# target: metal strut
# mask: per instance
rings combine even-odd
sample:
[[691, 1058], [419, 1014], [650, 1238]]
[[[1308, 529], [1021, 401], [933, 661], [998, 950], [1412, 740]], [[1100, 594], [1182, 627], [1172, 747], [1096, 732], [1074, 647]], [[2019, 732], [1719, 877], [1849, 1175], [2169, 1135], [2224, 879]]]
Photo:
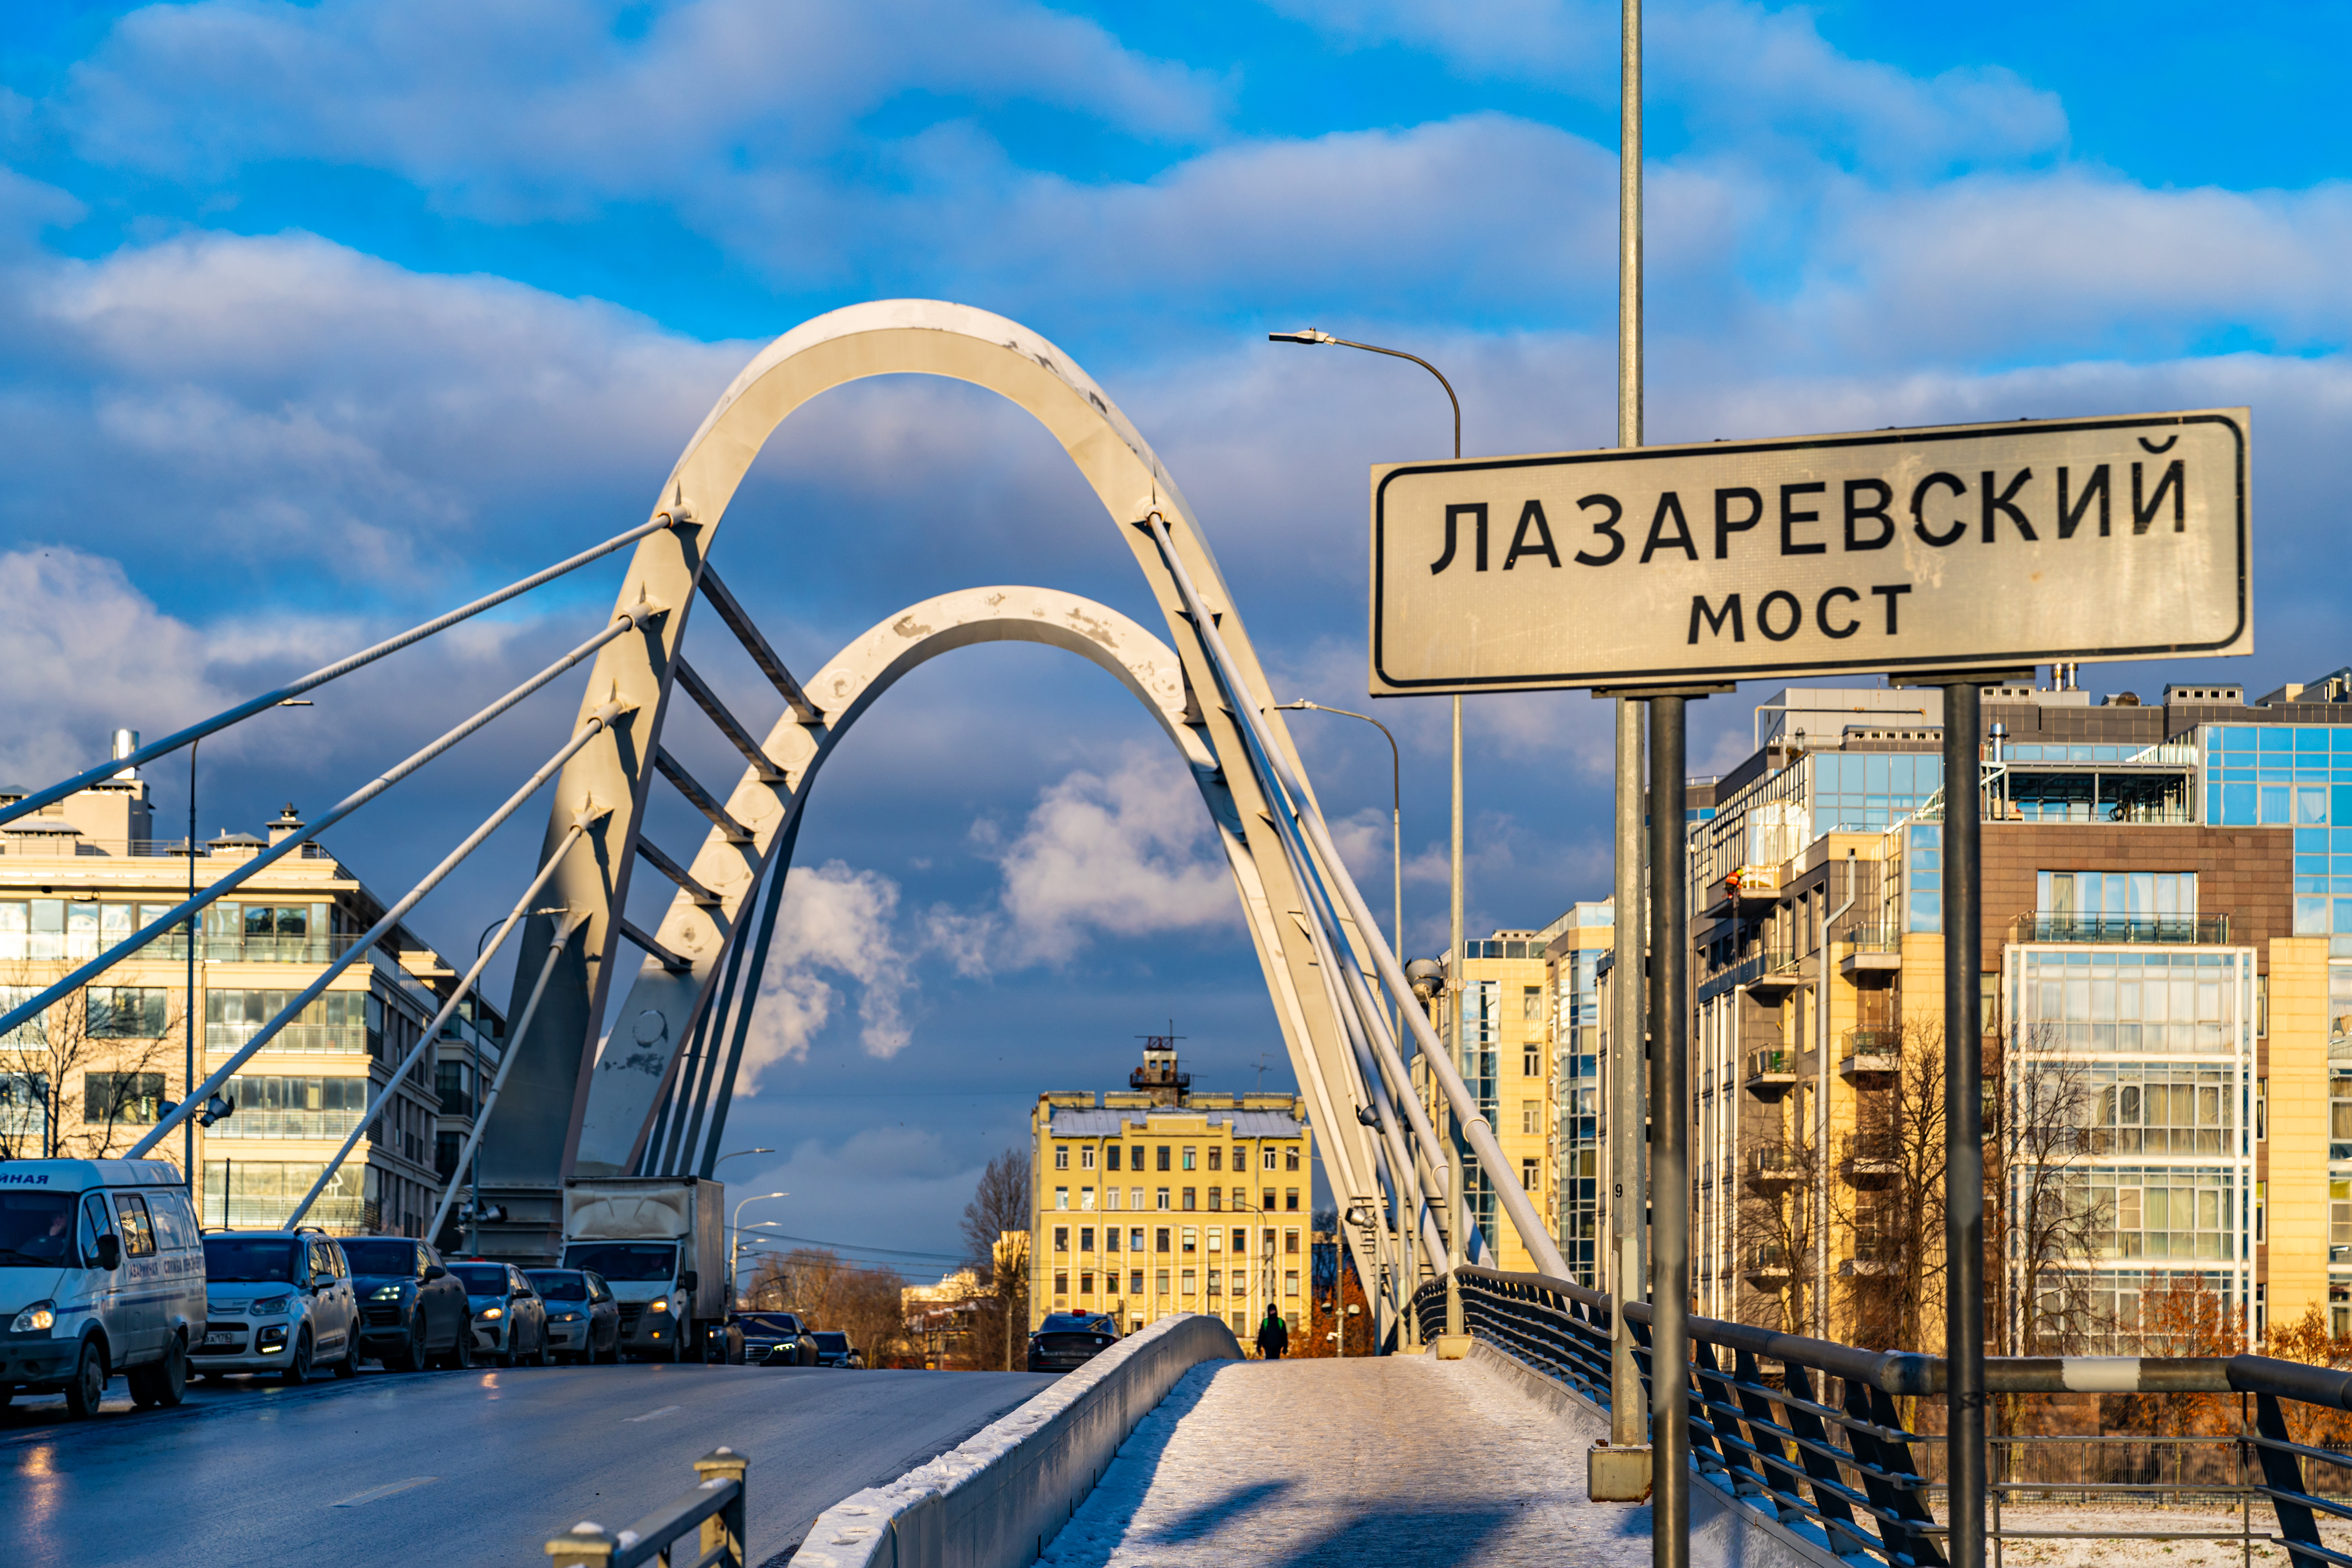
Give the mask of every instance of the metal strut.
[[713, 823], [730, 842], [740, 845], [753, 842], [753, 835], [730, 814], [716, 797], [689, 774], [666, 749], [656, 746], [654, 759], [656, 770]]
[[761, 782], [772, 785], [782, 784], [786, 776], [782, 769], [770, 757], [751, 732], [730, 712], [681, 654], [673, 666], [674, 678], [751, 764]]
[[816, 708], [713, 570], [706, 563], [698, 582], [705, 597], [742, 644], [747, 653], [775, 687], [801, 722], [808, 725], [824, 722], [824, 711]]

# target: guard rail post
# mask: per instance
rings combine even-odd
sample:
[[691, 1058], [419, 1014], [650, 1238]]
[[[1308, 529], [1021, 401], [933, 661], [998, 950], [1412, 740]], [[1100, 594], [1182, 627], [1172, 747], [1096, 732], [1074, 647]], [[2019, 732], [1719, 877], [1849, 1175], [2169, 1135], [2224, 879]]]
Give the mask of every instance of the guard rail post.
[[[636, 1568], [657, 1562], [664, 1568], [746, 1568], [748, 1543], [746, 1500], [748, 1458], [723, 1446], [694, 1462], [699, 1484], [616, 1534], [593, 1521], [582, 1521], [544, 1545], [551, 1568]], [[698, 1525], [696, 1556], [685, 1558], [678, 1547]]]

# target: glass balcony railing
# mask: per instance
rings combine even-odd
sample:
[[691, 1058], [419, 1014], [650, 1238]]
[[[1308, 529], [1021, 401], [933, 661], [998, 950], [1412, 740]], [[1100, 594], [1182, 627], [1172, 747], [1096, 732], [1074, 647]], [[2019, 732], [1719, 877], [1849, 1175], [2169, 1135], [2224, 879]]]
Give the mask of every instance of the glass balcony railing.
[[2018, 916], [2011, 924], [2010, 942], [2044, 942], [2226, 944], [2230, 940], [2229, 916], [2131, 916], [2037, 913]]
[[[289, 1025], [273, 1037], [265, 1050], [293, 1053], [373, 1055], [366, 1026], [297, 1023]], [[205, 1029], [205, 1045], [211, 1050], [233, 1050], [249, 1041], [262, 1027], [261, 1022], [247, 1023], [207, 1023]]]
[[1791, 1273], [1790, 1250], [1784, 1243], [1759, 1243], [1749, 1249], [1748, 1258], [1748, 1272], [1753, 1277], [1769, 1279], [1786, 1279]]
[[1793, 1077], [1796, 1069], [1796, 1053], [1784, 1047], [1769, 1047], [1753, 1051], [1748, 1055], [1748, 1076], [1749, 1079], [1769, 1079]]
[[1748, 1153], [1748, 1169], [1750, 1179], [1761, 1183], [1801, 1181], [1806, 1175], [1809, 1164], [1806, 1152], [1801, 1146], [1784, 1143], [1766, 1143], [1751, 1149]]

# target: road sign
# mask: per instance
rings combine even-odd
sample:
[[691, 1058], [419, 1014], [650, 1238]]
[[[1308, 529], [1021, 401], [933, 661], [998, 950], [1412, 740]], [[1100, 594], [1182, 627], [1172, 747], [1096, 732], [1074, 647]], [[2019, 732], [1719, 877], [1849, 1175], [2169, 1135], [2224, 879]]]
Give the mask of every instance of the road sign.
[[1676, 683], [1849, 671], [2023, 668], [2044, 662], [2252, 652], [2247, 409], [2239, 408], [1378, 466], [1371, 473], [1370, 688], [1375, 695]]

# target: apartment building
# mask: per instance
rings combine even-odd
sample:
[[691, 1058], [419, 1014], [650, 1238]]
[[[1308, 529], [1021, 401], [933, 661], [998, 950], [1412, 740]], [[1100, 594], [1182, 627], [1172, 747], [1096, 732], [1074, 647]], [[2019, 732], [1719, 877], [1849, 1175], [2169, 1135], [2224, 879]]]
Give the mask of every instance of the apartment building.
[[[270, 867], [204, 911], [193, 942], [184, 931], [151, 942], [88, 988], [0, 1041], [0, 1154], [120, 1156], [188, 1090], [191, 1055], [199, 1080], [221, 1066], [381, 918], [386, 905], [315, 841]], [[457, 981], [448, 963], [398, 927], [337, 978], [233, 1078], [222, 1092], [235, 1111], [194, 1133], [198, 1215], [206, 1228], [278, 1226], [312, 1185]], [[19, 1004], [171, 909], [305, 826], [290, 804], [259, 836], [225, 831], [206, 842], [157, 839], [146, 782], [129, 770], [0, 829], [0, 1006]], [[502, 1031], [495, 1011], [475, 1004], [447, 1027], [436, 1053], [399, 1085], [307, 1218], [333, 1231], [421, 1235], [441, 1192], [436, 1153], [450, 1165], [471, 1113], [471, 1087], [495, 1066]], [[185, 1153], [177, 1133], [151, 1152], [177, 1163]]]
[[1614, 946], [1614, 900], [1574, 905], [1548, 929], [1554, 933], [1543, 947], [1546, 967], [1546, 1007], [1554, 1083], [1550, 1131], [1554, 1232], [1572, 1280], [1600, 1289], [1601, 1188], [1606, 1168], [1605, 1129], [1607, 1068], [1600, 1008], [1600, 971]]
[[1029, 1299], [1032, 1328], [1049, 1312], [1090, 1311], [1108, 1313], [1130, 1332], [1179, 1310], [1223, 1315], [1245, 1342], [1270, 1304], [1298, 1331], [1312, 1258], [1313, 1152], [1303, 1098], [1289, 1094], [1194, 1093], [1169, 1037], [1151, 1037], [1126, 1091], [1041, 1094], [1033, 1113], [1034, 1226]]
[[[2318, 1306], [2339, 1332], [2352, 1327], [2352, 672], [2248, 701], [2235, 686], [2170, 687], [2158, 703], [2061, 689], [1986, 688], [1976, 806], [1982, 816], [1989, 1224], [1996, 1256], [1991, 1342], [2013, 1352], [2133, 1347], [2178, 1331], [2184, 1296], [2250, 1335]], [[1940, 1338], [1942, 718], [1937, 692], [1790, 689], [1759, 708], [1756, 752], [1713, 787], [1714, 816], [1691, 826], [1694, 1287], [1701, 1312], [1866, 1343]]]

